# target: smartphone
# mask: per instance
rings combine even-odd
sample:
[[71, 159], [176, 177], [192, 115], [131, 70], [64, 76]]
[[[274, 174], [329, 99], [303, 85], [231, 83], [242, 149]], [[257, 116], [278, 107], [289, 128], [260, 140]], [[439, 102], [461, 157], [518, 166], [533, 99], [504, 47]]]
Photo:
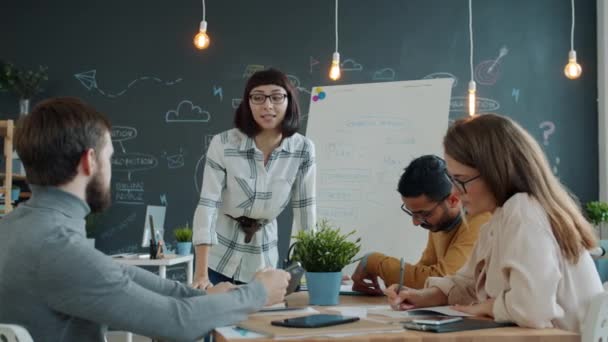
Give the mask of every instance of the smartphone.
[[315, 314], [313, 315], [305, 316], [274, 321], [271, 321], [271, 324], [277, 326], [300, 328], [315, 328], [324, 327], [348, 323], [358, 321], [360, 317], [354, 317], [338, 315], [324, 314]]
[[414, 323], [419, 324], [436, 325], [440, 325], [452, 323], [457, 322], [462, 320], [462, 317], [440, 316], [431, 318], [423, 319], [415, 319], [411, 321]]
[[305, 271], [299, 262], [295, 262], [284, 269], [291, 275], [291, 277], [288, 286], [286, 290], [286, 295], [295, 292], [299, 285], [302, 277], [304, 275]]

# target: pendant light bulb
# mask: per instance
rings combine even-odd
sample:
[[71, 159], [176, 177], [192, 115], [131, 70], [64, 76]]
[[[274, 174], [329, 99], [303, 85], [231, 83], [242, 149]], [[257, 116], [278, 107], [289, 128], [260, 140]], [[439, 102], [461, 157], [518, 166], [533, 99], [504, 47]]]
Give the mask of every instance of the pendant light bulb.
[[339, 79], [340, 79], [341, 75], [340, 66], [340, 56], [338, 52], [334, 52], [332, 58], [332, 62], [329, 75], [330, 79], [334, 80], [335, 81]]
[[564, 73], [567, 78], [571, 79], [575, 79], [579, 78], [582, 72], [582, 68], [581, 68], [580, 64], [577, 63], [576, 51], [574, 50], [570, 50], [568, 56], [568, 62], [564, 69]]
[[469, 83], [468, 93], [468, 103], [469, 113], [470, 117], [475, 115], [476, 95], [476, 84], [472, 79]]
[[199, 31], [194, 38], [194, 44], [197, 48], [201, 50], [206, 48], [208, 47], [210, 43], [210, 39], [206, 32], [207, 30], [207, 23], [205, 20], [201, 21]]

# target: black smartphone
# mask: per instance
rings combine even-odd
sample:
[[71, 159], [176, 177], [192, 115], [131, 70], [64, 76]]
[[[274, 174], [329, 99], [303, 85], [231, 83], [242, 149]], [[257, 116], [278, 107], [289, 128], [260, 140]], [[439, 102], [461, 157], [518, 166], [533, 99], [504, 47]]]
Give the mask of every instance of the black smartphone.
[[302, 277], [304, 275], [305, 271], [299, 262], [295, 262], [284, 269], [291, 275], [291, 277], [288, 286], [286, 290], [286, 295], [295, 292], [299, 285]]
[[338, 315], [324, 314], [316, 314], [314, 315], [304, 316], [300, 317], [285, 319], [283, 320], [271, 321], [271, 324], [277, 326], [300, 328], [315, 328], [324, 327], [348, 323], [358, 321], [360, 317], [354, 317]]

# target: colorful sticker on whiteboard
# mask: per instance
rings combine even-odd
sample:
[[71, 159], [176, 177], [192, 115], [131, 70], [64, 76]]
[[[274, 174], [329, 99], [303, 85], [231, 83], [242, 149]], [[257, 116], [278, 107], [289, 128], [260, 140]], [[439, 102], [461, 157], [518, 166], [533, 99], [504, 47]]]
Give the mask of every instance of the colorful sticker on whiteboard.
[[322, 100], [326, 98], [326, 94], [321, 87], [318, 87], [314, 89], [314, 90], [312, 98], [313, 102], [316, 102]]

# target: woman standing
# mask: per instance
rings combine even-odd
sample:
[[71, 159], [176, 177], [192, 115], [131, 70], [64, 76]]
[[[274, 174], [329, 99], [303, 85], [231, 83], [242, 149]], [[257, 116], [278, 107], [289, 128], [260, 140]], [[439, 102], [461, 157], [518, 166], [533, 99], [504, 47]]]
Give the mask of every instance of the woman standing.
[[300, 121], [300, 115], [296, 92], [286, 75], [274, 68], [254, 73], [246, 84], [243, 99], [235, 114], [234, 123], [236, 127], [213, 137], [207, 152], [200, 199], [194, 215], [194, 240], [196, 255], [196, 269], [193, 287], [205, 289], [220, 281], [231, 281], [237, 283], [249, 282], [258, 270], [269, 267], [276, 267], [278, 262], [278, 235], [276, 218], [290, 203], [293, 209], [293, 232], [302, 229], [313, 229], [316, 222], [315, 189], [316, 170], [314, 145], [309, 139], [297, 133]]

